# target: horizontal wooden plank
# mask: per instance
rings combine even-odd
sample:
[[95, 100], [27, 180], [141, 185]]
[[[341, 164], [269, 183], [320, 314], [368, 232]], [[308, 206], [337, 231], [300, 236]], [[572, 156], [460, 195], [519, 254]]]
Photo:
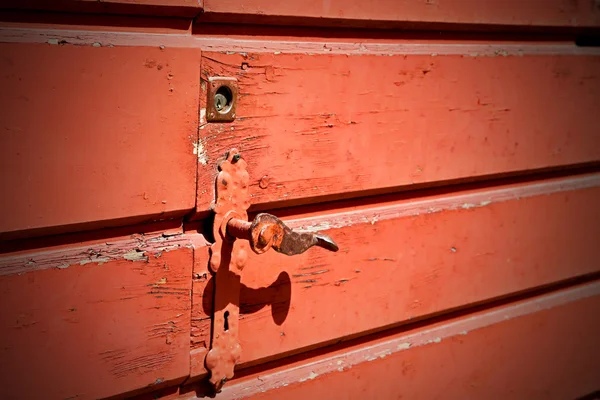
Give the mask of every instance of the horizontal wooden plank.
[[[568, 0], [554, 0], [546, 1], [542, 4], [537, 0], [478, 0], [414, 1], [382, 0], [349, 2], [344, 0], [289, 2], [275, 2], [268, 0], [205, 0], [205, 13], [200, 17], [200, 21], [221, 21], [308, 25], [369, 26], [381, 28], [386, 27], [421, 27], [425, 24], [434, 24], [441, 29], [445, 24], [496, 25], [532, 27], [538, 26], [575, 27], [596, 27], [600, 25], [600, 10], [593, 0], [574, 1]], [[480, 31], [491, 27], [478, 27]]]
[[378, 56], [371, 55], [241, 54], [203, 53], [202, 80], [212, 76], [234, 76], [240, 81], [236, 121], [230, 124], [202, 124], [200, 130], [197, 212], [205, 214], [214, 198], [214, 181], [217, 159], [232, 147], [239, 148], [248, 163], [253, 207], [258, 210], [270, 206], [354, 196], [373, 190], [395, 190], [415, 185], [600, 161], [600, 137], [596, 131], [596, 104], [600, 89], [600, 57], [564, 55], [521, 56], [517, 55], [437, 54]]
[[51, 1], [39, 0], [4, 0], [0, 7], [4, 9], [38, 10], [43, 11], [62, 11], [86, 13], [127, 14], [143, 15], [185, 17], [192, 18], [202, 12], [203, 0], [104, 0], [100, 1], [94, 0], [55, 0]]
[[[288, 224], [293, 227], [326, 232], [339, 244], [340, 252], [332, 253], [316, 248], [298, 256], [290, 257], [272, 252], [260, 255], [250, 255], [241, 279], [239, 334], [242, 348], [241, 366], [247, 366], [384, 328], [454, 309], [572, 278], [598, 272], [600, 225], [600, 174], [504, 186], [483, 190], [474, 190], [411, 200], [395, 200], [376, 207], [369, 205], [303, 215], [300, 219], [286, 218]], [[192, 348], [201, 358], [209, 341], [212, 283], [208, 269], [208, 251], [197, 251], [194, 269], [194, 306], [192, 312]], [[192, 376], [205, 373], [201, 367]]]
[[[505, 399], [509, 398], [546, 399], [578, 398], [597, 390], [600, 379], [600, 320], [596, 317], [600, 301], [600, 284], [594, 283], [500, 307], [448, 321], [403, 332], [270, 370], [263, 371], [227, 384], [220, 395], [224, 399], [237, 399], [250, 397], [258, 399], [304, 399], [313, 397], [354, 399], [375, 398], [400, 398], [421, 399], [444, 398], [456, 399], [463, 398]], [[178, 398], [195, 398], [195, 392], [182, 390]]]
[[94, 399], [181, 382], [189, 375], [190, 302], [193, 249], [185, 236], [139, 235], [129, 239], [111, 240], [107, 242], [83, 244], [56, 249], [38, 250], [0, 257], [0, 336], [2, 343], [0, 350], [0, 364], [4, 366], [0, 380], [0, 398], [36, 398], [42, 390], [45, 398], [63, 398]]
[[27, 44], [0, 44], [3, 60], [0, 66], [2, 87], [0, 102], [4, 111], [0, 116], [0, 186], [4, 194], [0, 199], [0, 236], [7, 237], [89, 229], [181, 216], [194, 208], [196, 157], [193, 153], [197, 134], [200, 49], [109, 47]]

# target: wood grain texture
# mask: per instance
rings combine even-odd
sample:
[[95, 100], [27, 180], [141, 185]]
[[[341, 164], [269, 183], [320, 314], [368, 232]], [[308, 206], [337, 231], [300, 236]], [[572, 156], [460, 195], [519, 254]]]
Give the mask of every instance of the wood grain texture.
[[600, 24], [600, 11], [593, 0], [574, 1], [568, 0], [554, 0], [546, 1], [542, 4], [536, 0], [452, 0], [448, 1], [428, 0], [394, 0], [358, 1], [350, 2], [342, 0], [314, 0], [298, 2], [275, 2], [268, 0], [205, 0], [205, 14], [200, 21], [207, 18], [217, 20], [267, 22], [284, 22], [292, 17], [295, 23], [313, 25], [329, 25], [335, 22], [339, 25], [350, 26], [365, 25], [383, 27], [387, 21], [409, 26], [413, 23], [460, 24], [523, 26], [596, 27]]
[[197, 133], [200, 50], [196, 49], [88, 47], [28, 44], [2, 44], [1, 80], [3, 89], [0, 94], [0, 171], [0, 187], [3, 194], [0, 198], [0, 234], [5, 236], [34, 235], [128, 224], [183, 215], [194, 207], [196, 160], [194, 149]]
[[192, 250], [191, 243], [183, 236], [168, 237], [139, 235], [134, 238], [86, 245], [82, 247], [24, 253], [0, 258], [5, 268], [10, 260], [17, 270], [0, 277], [0, 363], [3, 367], [0, 382], [0, 398], [36, 398], [42, 389], [46, 398], [74, 398], [89, 399], [106, 397], [138, 390], [146, 390], [183, 381], [189, 373], [190, 360], [189, 356]]
[[266, 208], [269, 203], [285, 204], [359, 195], [365, 191], [406, 188], [414, 185], [598, 161], [600, 157], [600, 138], [596, 130], [596, 105], [600, 90], [600, 56], [501, 56], [450, 55], [368, 56], [277, 54], [224, 54], [203, 52], [202, 80], [212, 76], [235, 76], [239, 81], [239, 97], [236, 120], [230, 124], [203, 124], [200, 128], [200, 142], [197, 211], [204, 214], [214, 197], [213, 184], [217, 159], [229, 148], [238, 147], [247, 161], [254, 209]]
[[[600, 301], [600, 286], [597, 282], [550, 294], [392, 335], [246, 377], [226, 385], [221, 394], [222, 399], [252, 398], [257, 399], [304, 399], [313, 397], [355, 399], [405, 398], [416, 399], [446, 398], [450, 399], [473, 398], [500, 399], [554, 399], [577, 398], [596, 391], [600, 376], [599, 346], [600, 320], [596, 317]], [[193, 392], [182, 392], [178, 398], [194, 398]]]
[[[375, 207], [371, 205], [285, 219], [290, 226], [327, 232], [338, 244], [341, 250], [334, 254], [317, 248], [291, 258], [273, 252], [250, 256], [241, 280], [239, 336], [243, 351], [241, 363], [247, 366], [293, 353], [438, 313], [598, 271], [599, 252], [596, 239], [600, 236], [600, 212], [597, 206], [600, 196], [600, 175], [591, 175], [415, 199], [394, 201]], [[195, 262], [194, 303], [192, 322], [193, 341], [199, 349], [208, 343], [212, 290], [210, 276], [207, 272], [208, 254], [199, 253], [199, 261]]]

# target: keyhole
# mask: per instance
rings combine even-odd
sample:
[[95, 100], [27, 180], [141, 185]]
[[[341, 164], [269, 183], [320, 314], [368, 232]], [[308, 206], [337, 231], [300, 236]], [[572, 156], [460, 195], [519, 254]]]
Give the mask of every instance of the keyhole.
[[226, 100], [225, 96], [219, 93], [217, 93], [215, 97], [215, 109], [216, 107], [217, 111], [221, 111], [226, 105], [227, 100]]
[[222, 114], [226, 114], [231, 109], [232, 103], [233, 98], [231, 90], [226, 86], [220, 86], [214, 96], [214, 104], [216, 111]]
[[229, 324], [228, 319], [229, 315], [229, 311], [226, 311], [224, 314], [224, 331], [228, 331], [229, 329]]

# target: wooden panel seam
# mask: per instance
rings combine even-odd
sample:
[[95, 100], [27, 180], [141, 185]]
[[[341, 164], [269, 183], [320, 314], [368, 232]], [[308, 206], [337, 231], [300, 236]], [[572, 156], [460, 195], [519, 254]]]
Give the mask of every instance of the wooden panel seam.
[[26, 24], [21, 28], [11, 27], [0, 26], [0, 43], [44, 43], [52, 45], [126, 46], [192, 48], [199, 48], [205, 51], [224, 52], [238, 52], [297, 54], [390, 55], [453, 55], [477, 56], [548, 55], [558, 54], [571, 55], [600, 55], [600, 47], [580, 47], [571, 42], [539, 42], [533, 43], [497, 42], [481, 44], [476, 41], [465, 41], [461, 43], [446, 43], [431, 41], [357, 38], [353, 39], [308, 37], [302, 38], [280, 37], [274, 36], [267, 39], [257, 39], [250, 36], [234, 38], [207, 35], [147, 33], [139, 32], [114, 32], [92, 31], [81, 29], [64, 29], [28, 28]]
[[[410, 27], [419, 27], [429, 23], [476, 25], [478, 30], [486, 30], [486, 25], [502, 26], [507, 25], [512, 27], [521, 26], [530, 27], [535, 26], [596, 27], [600, 22], [600, 13], [596, 4], [593, 0], [580, 1], [576, 3], [568, 0], [558, 0], [546, 1], [541, 9], [536, 1], [507, 2], [502, 0], [451, 0], [443, 2], [433, 1], [393, 1], [349, 2], [341, 0], [302, 2], [282, 2], [274, 3], [268, 0], [205, 0], [204, 13], [200, 21], [209, 20], [239, 22], [311, 25], [329, 25], [334, 23], [343, 26], [376, 26], [381, 28], [393, 26]], [[439, 29], [443, 29], [444, 25], [434, 25]]]
[[374, 224], [376, 222], [391, 219], [435, 213], [450, 210], [465, 210], [483, 207], [498, 203], [563, 192], [592, 188], [600, 186], [600, 173], [593, 173], [584, 175], [520, 185], [479, 190], [473, 190], [466, 193], [457, 193], [416, 200], [402, 201], [397, 204], [369, 207], [362, 207], [358, 210], [344, 211], [337, 211], [321, 216], [311, 216], [286, 220], [286, 224], [293, 228], [306, 230], [314, 232], [344, 227], [366, 222]]

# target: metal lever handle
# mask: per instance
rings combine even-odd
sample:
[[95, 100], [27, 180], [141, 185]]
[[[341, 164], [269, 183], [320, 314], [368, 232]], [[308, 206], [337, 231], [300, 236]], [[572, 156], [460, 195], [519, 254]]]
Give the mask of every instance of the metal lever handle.
[[271, 248], [280, 253], [290, 256], [302, 253], [314, 246], [318, 246], [331, 251], [335, 252], [339, 250], [337, 245], [328, 235], [302, 231], [295, 231], [288, 227], [280, 219], [270, 214], [262, 213], [257, 215], [251, 223], [240, 219], [234, 218], [229, 219], [226, 224], [226, 231], [228, 235], [236, 238], [248, 240], [251, 248], [255, 253], [260, 254], [265, 252]]

